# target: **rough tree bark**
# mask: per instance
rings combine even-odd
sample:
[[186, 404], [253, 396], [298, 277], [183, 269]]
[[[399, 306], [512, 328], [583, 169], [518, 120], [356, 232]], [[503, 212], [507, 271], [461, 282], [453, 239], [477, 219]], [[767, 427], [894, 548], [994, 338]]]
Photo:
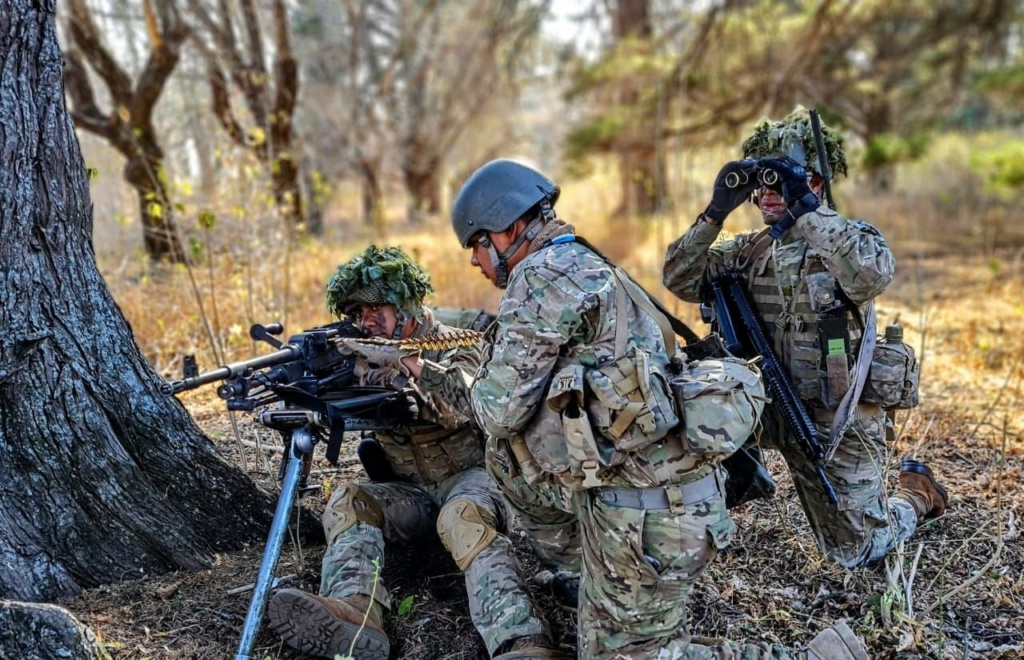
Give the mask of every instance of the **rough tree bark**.
[[129, 326], [97, 270], [92, 243], [92, 209], [81, 150], [65, 106], [61, 54], [56, 40], [55, 0], [0, 0], [0, 217], [0, 374], [0, 597], [36, 602], [76, 593], [82, 589], [149, 573], [209, 566], [215, 552], [263, 537], [271, 516], [269, 498], [241, 472], [220, 458], [178, 401], [159, 392], [160, 380], [138, 349]]
[[49, 660], [56, 657], [65, 660], [106, 660], [110, 656], [104, 652], [92, 630], [80, 623], [70, 612], [57, 606], [0, 601], [0, 658], [17, 658], [21, 660]]

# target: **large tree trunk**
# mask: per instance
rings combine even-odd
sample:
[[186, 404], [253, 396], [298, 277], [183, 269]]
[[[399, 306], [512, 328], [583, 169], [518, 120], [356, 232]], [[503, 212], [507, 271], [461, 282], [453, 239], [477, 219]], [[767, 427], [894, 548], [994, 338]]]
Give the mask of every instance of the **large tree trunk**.
[[15, 658], [29, 660], [59, 658], [63, 660], [101, 660], [109, 657], [102, 649], [93, 631], [79, 622], [69, 611], [56, 606], [0, 601], [0, 658]]
[[55, 25], [55, 0], [4, 0], [0, 18], [0, 140], [3, 147], [0, 169], [0, 329], [0, 560], [0, 597], [37, 602], [73, 594], [84, 588], [154, 572], [208, 566], [216, 552], [262, 537], [271, 516], [269, 499], [241, 472], [220, 459], [178, 401], [159, 392], [160, 381], [137, 348], [130, 329], [97, 270], [91, 239], [92, 210], [80, 147], [66, 109]]
[[364, 160], [359, 163], [359, 170], [362, 192], [363, 218], [366, 225], [374, 231], [378, 232], [383, 229], [384, 221], [384, 196], [378, 164], [372, 161]]
[[[625, 217], [646, 216], [659, 211], [661, 202], [665, 197], [666, 182], [664, 174], [664, 160], [656, 142], [661, 139], [659, 133], [659, 109], [655, 103], [643, 97], [644, 89], [658, 83], [648, 75], [641, 77], [631, 75], [620, 80], [617, 96], [617, 103], [630, 109], [634, 119], [622, 139], [623, 144], [619, 151], [619, 169], [621, 200], [617, 214]], [[633, 59], [642, 60], [650, 56], [649, 50], [653, 32], [649, 0], [619, 0], [614, 5], [612, 20], [613, 33], [618, 43], [619, 56], [626, 60]]]
[[407, 220], [412, 224], [419, 224], [423, 222], [425, 215], [435, 215], [441, 212], [441, 183], [439, 175], [440, 169], [436, 160], [432, 160], [430, 164], [418, 167], [408, 164], [403, 168], [404, 181], [409, 199], [407, 211]]
[[137, 150], [125, 154], [127, 158], [124, 169], [124, 178], [134, 189], [138, 198], [145, 250], [150, 259], [157, 261], [164, 260], [177, 263], [185, 262], [185, 255], [178, 237], [174, 220], [173, 211], [161, 173], [163, 169], [163, 151], [154, 140], [139, 137]]

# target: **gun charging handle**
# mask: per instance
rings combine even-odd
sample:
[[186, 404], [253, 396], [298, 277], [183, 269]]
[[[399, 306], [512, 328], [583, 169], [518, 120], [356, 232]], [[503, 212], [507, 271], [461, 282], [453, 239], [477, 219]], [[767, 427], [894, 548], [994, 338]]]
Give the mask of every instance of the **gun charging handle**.
[[275, 337], [283, 333], [283, 325], [280, 323], [270, 323], [268, 324], [253, 324], [250, 328], [250, 337], [255, 340], [262, 341], [270, 344], [276, 348], [280, 348], [284, 344]]

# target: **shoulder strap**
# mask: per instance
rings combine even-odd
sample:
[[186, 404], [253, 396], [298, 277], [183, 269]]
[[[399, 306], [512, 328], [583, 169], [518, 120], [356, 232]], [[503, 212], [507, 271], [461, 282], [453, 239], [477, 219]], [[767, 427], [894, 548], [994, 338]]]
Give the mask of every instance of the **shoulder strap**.
[[766, 249], [772, 244], [773, 240], [769, 233], [771, 227], [765, 227], [748, 242], [740, 251], [735, 266], [737, 270], [746, 270], [750, 263]]
[[860, 399], [867, 377], [876, 343], [877, 319], [874, 307], [874, 302], [870, 301], [866, 306], [863, 321], [863, 332], [856, 362], [856, 372], [854, 380], [841, 401], [836, 411], [829, 437], [829, 441], [824, 462], [830, 461], [843, 435], [854, 419], [854, 410]]
[[628, 295], [635, 303], [655, 319], [662, 331], [667, 349], [675, 344], [674, 335], [682, 336], [687, 344], [694, 343], [700, 340], [697, 334], [684, 323], [672, 315], [657, 299], [647, 292], [624, 271], [583, 237], [577, 236], [575, 241], [597, 255], [611, 267]]

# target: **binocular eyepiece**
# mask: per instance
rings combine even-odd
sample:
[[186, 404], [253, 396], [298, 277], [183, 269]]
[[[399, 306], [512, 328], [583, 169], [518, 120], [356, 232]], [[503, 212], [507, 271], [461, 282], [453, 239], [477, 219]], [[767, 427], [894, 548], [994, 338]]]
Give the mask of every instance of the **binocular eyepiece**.
[[760, 187], [773, 187], [778, 185], [780, 179], [777, 171], [770, 168], [754, 165], [749, 168], [740, 169], [728, 173], [725, 179], [726, 186], [731, 189], [739, 188], [748, 185], [751, 175], [755, 176]]

